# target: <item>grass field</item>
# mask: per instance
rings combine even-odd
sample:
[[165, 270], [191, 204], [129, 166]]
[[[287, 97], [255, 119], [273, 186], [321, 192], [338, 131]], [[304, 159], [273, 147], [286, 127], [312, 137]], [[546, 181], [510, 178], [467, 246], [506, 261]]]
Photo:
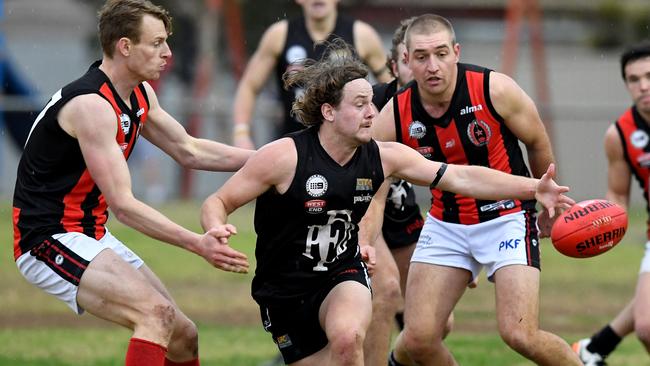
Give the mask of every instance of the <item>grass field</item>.
[[[161, 278], [182, 308], [199, 326], [202, 365], [258, 365], [275, 355], [275, 346], [260, 325], [258, 309], [248, 293], [252, 274], [244, 275], [225, 273], [212, 268], [200, 258], [177, 248], [151, 240], [112, 220], [109, 226], [112, 232], [136, 251]], [[47, 365], [122, 365], [130, 332], [88, 315], [77, 317], [62, 303], [27, 284], [15, 268], [11, 249], [12, 237], [10, 204], [5, 201], [0, 207], [0, 237], [5, 244], [5, 254], [0, 257], [0, 365], [42, 366]], [[630, 227], [623, 243], [604, 255], [590, 259], [572, 259], [558, 254], [547, 239], [542, 241], [543, 261], [541, 296], [541, 323], [543, 328], [554, 332], [569, 341], [589, 335], [610, 320], [632, 296], [640, 260], [643, 253], [645, 212], [638, 210], [630, 213]], [[506, 347], [497, 334], [494, 313], [493, 286], [483, 278], [478, 288], [467, 292], [457, 307], [455, 328], [446, 342], [462, 365], [527, 365], [531, 364]], [[608, 360], [612, 366], [650, 365], [650, 359], [635, 337], [628, 337]], [[253, 257], [252, 209], [248, 207], [233, 215], [232, 220], [241, 233], [231, 241], [232, 245]], [[186, 226], [198, 230], [198, 203], [174, 203], [161, 208], [166, 214]]]

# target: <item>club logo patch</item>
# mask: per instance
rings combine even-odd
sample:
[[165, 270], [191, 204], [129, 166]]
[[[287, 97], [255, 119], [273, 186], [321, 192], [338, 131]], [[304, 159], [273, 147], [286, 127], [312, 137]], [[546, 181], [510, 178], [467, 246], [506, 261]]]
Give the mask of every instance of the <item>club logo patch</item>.
[[308, 178], [306, 184], [306, 190], [309, 195], [313, 197], [319, 197], [323, 196], [326, 192], [328, 188], [328, 184], [327, 180], [323, 176], [319, 174], [315, 174]]
[[630, 143], [636, 148], [640, 149], [645, 148], [649, 141], [649, 137], [646, 132], [641, 130], [636, 130], [638, 131], [633, 132], [630, 137]]
[[372, 179], [368, 178], [357, 178], [356, 183], [356, 190], [359, 191], [372, 191], [372, 187], [373, 187], [372, 183]]
[[488, 124], [480, 119], [478, 122], [475, 120], [468, 125], [467, 132], [468, 137], [472, 143], [476, 146], [481, 147], [487, 145], [491, 137], [491, 130]]
[[422, 122], [415, 120], [410, 123], [409, 128], [409, 135], [410, 137], [415, 139], [419, 139], [423, 138], [426, 134], [426, 128], [424, 124]]

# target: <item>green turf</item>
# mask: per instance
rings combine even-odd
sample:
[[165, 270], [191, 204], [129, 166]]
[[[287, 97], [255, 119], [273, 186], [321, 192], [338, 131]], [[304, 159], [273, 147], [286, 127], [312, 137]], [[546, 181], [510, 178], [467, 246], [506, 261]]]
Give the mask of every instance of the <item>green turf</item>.
[[[154, 241], [112, 220], [109, 225], [112, 232], [138, 253], [165, 283], [181, 307], [199, 326], [202, 365], [257, 365], [275, 354], [275, 347], [260, 325], [258, 309], [248, 293], [252, 274], [244, 275], [225, 273], [213, 268], [201, 258], [171, 246]], [[5, 254], [0, 257], [0, 365], [118, 365], [122, 363], [130, 332], [87, 315], [78, 318], [61, 303], [27, 284], [14, 267], [11, 246], [11, 207], [6, 201], [0, 207], [0, 238], [5, 244]], [[541, 326], [570, 341], [589, 335], [610, 320], [633, 294], [640, 259], [643, 253], [645, 212], [635, 209], [630, 215], [630, 227], [623, 242], [607, 254], [589, 259], [572, 259], [558, 254], [547, 239], [542, 241], [542, 278], [540, 312]], [[531, 365], [504, 345], [497, 333], [494, 312], [494, 287], [483, 277], [478, 289], [468, 291], [457, 307], [455, 328], [447, 341], [448, 346], [462, 365]], [[247, 206], [232, 217], [231, 221], [238, 226], [240, 234], [232, 239], [232, 246], [247, 253], [253, 264], [254, 236], [251, 231], [252, 210]], [[620, 366], [650, 364], [650, 359], [634, 337], [628, 337], [610, 359], [610, 366]], [[198, 203], [173, 203], [162, 208], [164, 212], [183, 225], [198, 230], [199, 207]]]

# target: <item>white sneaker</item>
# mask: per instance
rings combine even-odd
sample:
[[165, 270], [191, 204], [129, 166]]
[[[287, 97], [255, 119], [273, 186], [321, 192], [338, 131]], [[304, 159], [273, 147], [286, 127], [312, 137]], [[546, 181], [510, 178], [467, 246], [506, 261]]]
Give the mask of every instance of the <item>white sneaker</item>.
[[572, 348], [573, 350], [584, 364], [584, 366], [608, 366], [604, 360], [603, 356], [597, 353], [593, 353], [587, 350], [587, 346], [591, 343], [591, 338], [586, 338], [578, 341], [572, 344]]

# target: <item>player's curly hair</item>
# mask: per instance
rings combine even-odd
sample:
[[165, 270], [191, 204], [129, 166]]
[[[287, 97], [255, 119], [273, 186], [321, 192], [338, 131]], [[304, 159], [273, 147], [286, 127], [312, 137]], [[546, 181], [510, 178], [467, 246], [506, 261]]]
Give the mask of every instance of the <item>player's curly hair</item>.
[[140, 40], [140, 28], [143, 16], [147, 14], [161, 20], [165, 27], [167, 34], [171, 36], [172, 30], [172, 19], [167, 10], [159, 6], [155, 5], [148, 0], [108, 0], [97, 14], [99, 21], [98, 27], [99, 37], [103, 53], [112, 58], [115, 51], [115, 44], [120, 38], [125, 37], [131, 39], [136, 45]]
[[307, 127], [323, 124], [323, 116], [321, 112], [321, 106], [326, 103], [335, 107], [339, 105], [342, 99], [344, 85], [353, 80], [367, 77], [369, 70], [356, 56], [348, 44], [340, 38], [328, 43], [322, 58], [318, 61], [309, 59], [305, 61], [304, 68], [288, 71], [283, 74], [284, 89], [299, 88], [304, 92], [295, 100], [292, 106], [291, 115]]

